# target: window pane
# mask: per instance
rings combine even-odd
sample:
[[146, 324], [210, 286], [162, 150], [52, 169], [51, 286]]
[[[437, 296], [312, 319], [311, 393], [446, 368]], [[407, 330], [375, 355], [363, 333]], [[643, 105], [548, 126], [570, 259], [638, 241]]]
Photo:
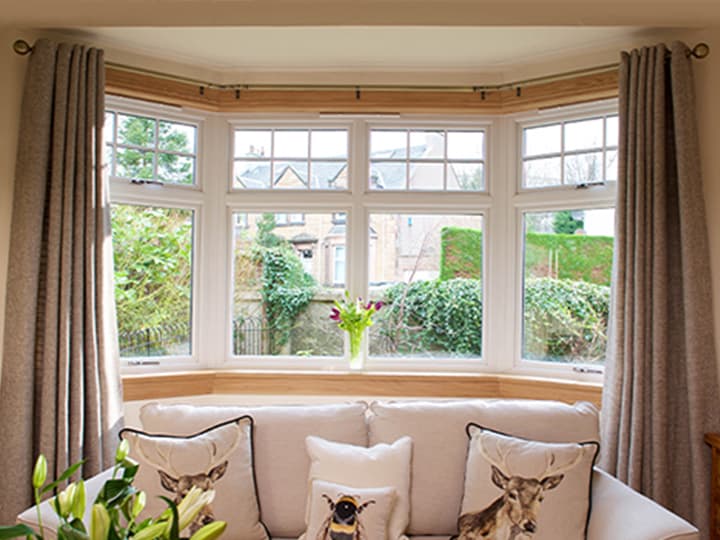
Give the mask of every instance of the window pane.
[[272, 136], [271, 131], [267, 130], [236, 130], [234, 140], [234, 158], [250, 157], [257, 158], [270, 157], [272, 150], [271, 146]]
[[603, 118], [594, 119], [565, 123], [565, 138], [564, 143], [566, 151], [589, 149], [599, 148], [603, 146]]
[[482, 215], [370, 214], [369, 257], [370, 299], [384, 301], [386, 305], [376, 316], [375, 323], [370, 329], [370, 354], [378, 356], [439, 358], [454, 357], [480, 357], [482, 352], [482, 285], [483, 237]]
[[308, 130], [276, 130], [275, 135], [273, 153], [274, 157], [288, 158], [303, 157], [308, 157]]
[[195, 158], [172, 154], [158, 153], [158, 180], [165, 182], [169, 182], [179, 184], [188, 184], [190, 185], [194, 183], [194, 178]]
[[475, 191], [484, 189], [484, 167], [482, 163], [449, 163], [447, 171], [447, 190], [462, 190]]
[[338, 159], [347, 158], [348, 152], [348, 132], [345, 130], [318, 130], [312, 132], [311, 139], [311, 153], [313, 158], [331, 158]]
[[444, 167], [442, 163], [416, 163], [410, 162], [410, 177], [409, 188], [415, 190], [443, 190], [443, 181]]
[[447, 155], [448, 159], [475, 160], [482, 160], [484, 156], [484, 133], [481, 131], [476, 132], [454, 131], [447, 132], [448, 144]]
[[103, 139], [104, 143], [113, 143], [114, 141], [115, 118], [115, 114], [112, 112], [106, 112], [104, 121], [103, 132]]
[[412, 131], [410, 134], [410, 159], [444, 159], [445, 155], [445, 134], [441, 131]]
[[586, 184], [599, 182], [603, 182], [603, 156], [602, 152], [596, 152], [587, 154], [569, 155], [565, 157], [565, 184]]
[[318, 189], [346, 189], [348, 185], [347, 182], [347, 162], [326, 162], [312, 162], [311, 166], [312, 170], [312, 187]]
[[605, 172], [607, 181], [618, 181], [618, 163], [617, 159], [618, 155], [617, 150], [606, 151], [606, 170]]
[[270, 161], [234, 161], [233, 188], [261, 189], [268, 189], [270, 186], [271, 172], [271, 166]]
[[404, 130], [372, 130], [370, 138], [371, 154], [371, 158], [376, 159], [405, 159], [407, 156], [407, 143], [408, 145], [407, 132]]
[[123, 144], [152, 148], [155, 146], [155, 131], [156, 123], [154, 119], [130, 115], [118, 114], [118, 143]]
[[135, 179], [145, 179], [150, 180], [154, 178], [154, 160], [155, 156], [154, 152], [131, 149], [118, 147], [116, 153], [116, 165], [115, 174], [120, 177]]
[[554, 186], [561, 184], [561, 158], [548, 158], [546, 159], [538, 159], [526, 160], [523, 164], [523, 185], [530, 188]]
[[193, 210], [114, 204], [112, 208], [112, 226], [115, 276], [115, 292], [120, 350], [121, 357], [191, 355], [192, 260], [193, 256]]
[[405, 162], [398, 163], [396, 162], [372, 162], [370, 166], [370, 189], [405, 189], [406, 185], [407, 166]]
[[551, 125], [523, 129], [524, 145], [524, 155], [528, 156], [545, 155], [561, 152], [561, 124]]
[[618, 145], [619, 129], [618, 116], [611, 116], [606, 119], [606, 145], [614, 147]]
[[[234, 289], [233, 296], [233, 350], [235, 355], [341, 356], [343, 352], [343, 333], [329, 317], [334, 299], [340, 299], [344, 288], [344, 269], [340, 280], [339, 273], [344, 263], [344, 251], [346, 243], [346, 225], [336, 222], [341, 214], [323, 213], [304, 213], [302, 223], [292, 223], [301, 214], [259, 213], [235, 213], [232, 223], [245, 223], [245, 227], [233, 226]], [[278, 227], [280, 220], [288, 225]]]
[[159, 149], [168, 151], [194, 154], [196, 150], [196, 135], [197, 127], [189, 125], [164, 121], [159, 121]]
[[308, 163], [305, 161], [282, 161], [280, 162], [275, 162], [273, 166], [273, 187], [283, 189], [308, 189]]
[[594, 209], [526, 213], [524, 219], [523, 358], [529, 360], [571, 363], [603, 363], [605, 358], [613, 249], [614, 209]]

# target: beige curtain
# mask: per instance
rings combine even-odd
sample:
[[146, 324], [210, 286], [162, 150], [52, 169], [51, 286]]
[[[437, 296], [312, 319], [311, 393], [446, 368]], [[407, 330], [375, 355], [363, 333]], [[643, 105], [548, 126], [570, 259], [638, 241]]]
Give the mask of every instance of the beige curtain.
[[678, 41], [672, 45], [669, 62], [665, 45], [623, 53], [620, 71], [620, 135], [615, 267], [609, 350], [603, 398], [602, 422], [603, 448], [602, 466], [614, 475], [700, 527], [704, 538], [708, 538], [710, 453], [703, 441], [704, 432], [720, 427], [720, 406], [713, 334], [713, 313], [708, 245], [697, 138], [692, 75], [688, 48]]
[[102, 129], [104, 113], [104, 67], [102, 51], [79, 46], [59, 45], [44, 40], [37, 42], [28, 64], [22, 108], [13, 205], [2, 371], [0, 383], [0, 425], [2, 476], [0, 495], [0, 523], [13, 524], [16, 514], [31, 504], [31, 472], [36, 457], [41, 451], [48, 458], [50, 475], [57, 474], [73, 462], [84, 459], [83, 476], [94, 474], [110, 464], [122, 418], [122, 402], [117, 362], [112, 289], [108, 193], [102, 174]]

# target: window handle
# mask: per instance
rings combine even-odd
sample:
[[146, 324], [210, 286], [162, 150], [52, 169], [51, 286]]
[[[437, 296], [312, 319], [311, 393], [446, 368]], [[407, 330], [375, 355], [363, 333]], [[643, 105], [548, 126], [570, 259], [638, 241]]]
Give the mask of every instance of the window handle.
[[128, 365], [133, 366], [141, 366], [156, 365], [160, 365], [160, 362], [157, 360], [128, 360]]
[[586, 189], [590, 188], [595, 187], [605, 186], [606, 183], [604, 181], [600, 181], [598, 182], [580, 183], [576, 185], [576, 189]]
[[163, 182], [156, 180], [150, 180], [133, 178], [129, 180], [132, 184], [139, 185], [154, 185], [163, 186], [164, 184]]
[[598, 368], [579, 366], [573, 366], [572, 370], [577, 373], [592, 374], [597, 374], [601, 375], [605, 372], [602, 369]]

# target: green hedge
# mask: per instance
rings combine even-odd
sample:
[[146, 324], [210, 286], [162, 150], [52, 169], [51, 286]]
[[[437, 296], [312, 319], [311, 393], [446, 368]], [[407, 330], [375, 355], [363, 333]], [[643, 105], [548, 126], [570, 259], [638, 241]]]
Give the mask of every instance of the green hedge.
[[[526, 275], [533, 278], [546, 277], [584, 281], [601, 285], [610, 286], [613, 251], [613, 237], [563, 234], [528, 233], [526, 237], [525, 264]], [[444, 227], [441, 231], [441, 250], [439, 279], [443, 281], [455, 278], [482, 278], [482, 231], [476, 229], [457, 227]]]
[[[386, 307], [379, 312], [372, 330], [378, 344], [372, 354], [409, 354], [424, 355], [441, 354], [480, 356], [482, 352], [482, 325], [483, 305], [481, 281], [474, 279], [457, 278], [444, 281], [420, 281], [409, 284], [397, 284], [386, 289], [383, 297]], [[536, 360], [559, 361], [582, 360], [588, 362], [602, 361], [605, 352], [609, 303], [609, 287], [576, 281], [547, 278], [527, 279], [525, 294], [524, 324], [526, 337], [523, 346], [523, 357]]]

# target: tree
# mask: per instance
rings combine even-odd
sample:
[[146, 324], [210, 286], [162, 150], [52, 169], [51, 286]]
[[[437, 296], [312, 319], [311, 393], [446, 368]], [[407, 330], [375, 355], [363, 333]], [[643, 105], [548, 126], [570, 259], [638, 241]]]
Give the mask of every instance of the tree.
[[574, 234], [578, 229], [582, 229], [584, 226], [584, 219], [574, 217], [572, 212], [568, 210], [563, 210], [555, 213], [553, 220], [553, 231], [557, 234]]

